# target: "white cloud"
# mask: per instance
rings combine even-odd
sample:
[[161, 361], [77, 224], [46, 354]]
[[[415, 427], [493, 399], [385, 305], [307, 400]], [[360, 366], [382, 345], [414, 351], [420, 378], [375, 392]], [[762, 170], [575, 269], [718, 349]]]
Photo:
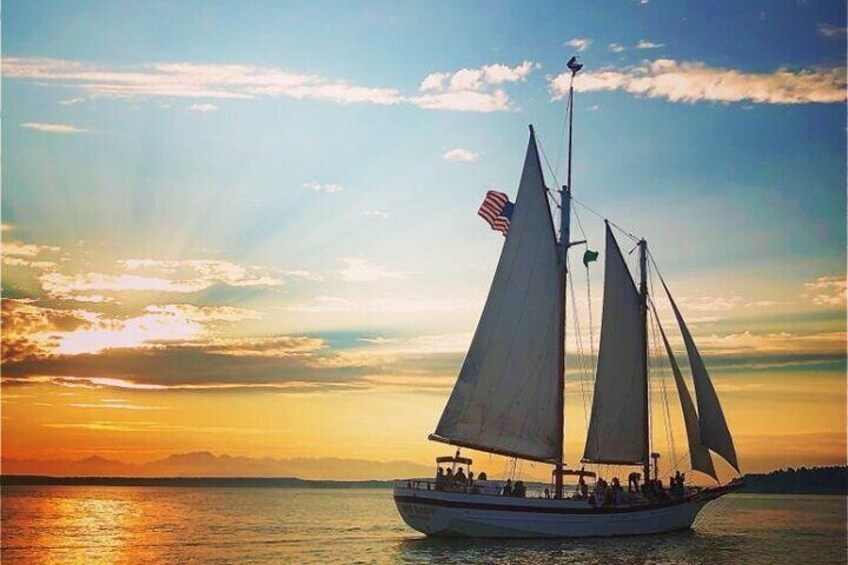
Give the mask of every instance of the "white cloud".
[[846, 27], [842, 27], [836, 26], [829, 24], [819, 24], [817, 27], [818, 33], [823, 37], [834, 40], [845, 38], [846, 34]]
[[188, 106], [189, 111], [190, 110], [202, 112], [208, 112], [213, 111], [218, 109], [218, 106], [210, 103], [203, 103], [201, 104], [195, 104]]
[[[659, 59], [641, 65], [618, 70], [605, 70], [583, 74], [575, 84], [575, 88], [581, 91], [604, 91], [621, 90], [640, 96], [652, 98], [664, 98], [673, 102], [691, 102], [708, 101], [729, 103], [744, 101], [767, 104], [839, 103], [846, 101], [846, 88], [845, 67], [839, 68], [791, 71], [787, 69], [779, 69], [771, 73], [747, 73], [739, 70], [710, 67], [700, 62], [679, 62], [667, 59]], [[549, 85], [553, 101], [567, 96], [571, 72], [565, 72], [551, 79]]]
[[511, 82], [523, 81], [534, 70], [540, 68], [540, 64], [529, 61], [525, 61], [519, 65], [511, 67], [501, 64], [488, 65], [478, 68], [465, 68], [453, 73], [433, 73], [424, 78], [420, 86], [421, 92], [434, 91], [451, 91], [484, 90], [487, 86]]
[[640, 39], [636, 44], [631, 47], [629, 47], [616, 43], [610, 43], [608, 46], [608, 50], [614, 53], [621, 53], [630, 49], [644, 50], [660, 48], [665, 44], [657, 43], [644, 39]]
[[[521, 81], [540, 65], [527, 61], [514, 67], [497, 63], [477, 68], [462, 69], [453, 73], [431, 73], [421, 82], [421, 95], [406, 96], [399, 89], [361, 86], [312, 74], [298, 73], [277, 68], [248, 65], [177, 63], [161, 63], [127, 66], [105, 66], [66, 60], [35, 58], [7, 58], [3, 61], [3, 76], [8, 79], [30, 79], [43, 86], [55, 86], [83, 91], [88, 97], [135, 98], [167, 98], [248, 99], [282, 97], [319, 100], [341, 104], [368, 103], [380, 105], [412, 104], [421, 108], [481, 112], [501, 111], [511, 109], [503, 90], [490, 90], [492, 86]], [[213, 109], [211, 103], [201, 103], [189, 107], [200, 111]]]
[[418, 354], [437, 353], [463, 353], [468, 350], [472, 337], [470, 331], [460, 333], [427, 335], [405, 338], [363, 338], [359, 340], [369, 344], [382, 353], [414, 353]]
[[803, 296], [811, 300], [814, 304], [824, 306], [838, 306], [846, 304], [846, 281], [844, 277], [830, 276], [823, 276], [811, 281], [803, 283], [806, 290]]
[[683, 306], [683, 311], [715, 312], [732, 310], [740, 306], [742, 302], [742, 297], [734, 295], [732, 296], [709, 296], [687, 297], [685, 296], [679, 297], [677, 301]]
[[396, 89], [361, 87], [315, 75], [292, 72], [280, 69], [247, 65], [174, 63], [161, 63], [113, 68], [66, 60], [30, 58], [7, 58], [2, 61], [4, 77], [36, 79], [43, 83], [51, 82], [83, 90], [90, 95], [121, 98], [152, 97], [222, 98], [241, 99], [283, 96], [324, 100], [343, 104], [365, 102], [380, 104], [398, 104], [403, 98]]
[[21, 127], [35, 130], [47, 133], [63, 134], [78, 133], [86, 132], [87, 130], [66, 124], [54, 124], [46, 123], [28, 122], [21, 124]]
[[340, 272], [342, 279], [349, 281], [362, 282], [369, 282], [387, 279], [402, 279], [407, 277], [408, 273], [402, 271], [390, 269], [370, 262], [361, 258], [346, 258], [342, 260], [348, 266]]
[[[4, 241], [2, 244], [2, 264], [9, 266], [26, 267], [32, 269], [44, 271], [53, 270], [59, 266], [55, 261], [45, 260], [44, 255], [54, 255], [59, 251], [59, 247], [34, 244], [27, 244], [17, 241]], [[11, 230], [10, 226], [3, 231]]]
[[52, 296], [58, 297], [74, 295], [78, 292], [107, 291], [112, 292], [141, 291], [187, 293], [198, 292], [212, 285], [206, 280], [171, 280], [166, 278], [121, 274], [90, 273], [69, 275], [55, 272], [45, 274], [39, 277], [43, 289]]
[[577, 51], [582, 52], [588, 49], [593, 41], [585, 38], [579, 38], [575, 37], [566, 42], [564, 45], [572, 47], [576, 49]]
[[656, 43], [647, 40], [641, 39], [643, 40], [639, 40], [635, 47], [637, 49], [652, 49], [659, 48], [664, 46], [664, 44]]
[[311, 190], [317, 192], [335, 193], [343, 190], [343, 187], [337, 184], [331, 183], [326, 183], [310, 182], [308, 183], [304, 183], [303, 187]]
[[463, 91], [452, 91], [428, 94], [409, 99], [416, 105], [425, 109], [481, 112], [486, 113], [498, 111], [506, 111], [511, 109], [508, 97], [503, 90], [496, 90], [490, 93], [467, 90]]
[[385, 219], [389, 217], [389, 215], [387, 212], [380, 210], [367, 210], [360, 212], [361, 216], [371, 217], [375, 217]]
[[477, 160], [480, 154], [464, 148], [455, 148], [443, 153], [442, 158], [449, 161], [472, 162]]
[[[11, 256], [33, 258], [44, 253], [51, 252], [55, 252], [59, 251], [59, 247], [34, 244], [27, 244], [17, 241], [4, 241], [2, 244], [2, 252], [3, 256]], [[7, 227], [4, 231], [12, 229]]]
[[86, 101], [86, 98], [80, 97], [76, 97], [74, 98], [66, 99], [59, 101], [60, 106], [61, 105], [74, 105], [82, 103]]
[[432, 73], [426, 76], [421, 83], [419, 89], [424, 94], [407, 100], [421, 108], [486, 112], [510, 110], [508, 95], [501, 89], [491, 89], [493, 85], [523, 81], [534, 70], [540, 68], [539, 64], [529, 61], [525, 61], [514, 67], [501, 64], [494, 64], [476, 68], [466, 68], [450, 73], [442, 72]]
[[263, 317], [261, 313], [254, 310], [230, 306], [197, 306], [190, 304], [168, 304], [164, 305], [151, 305], [145, 308], [145, 312], [176, 316], [181, 316], [189, 320], [202, 323], [219, 322], [233, 322], [254, 319], [260, 319]]
[[288, 270], [266, 265], [243, 265], [221, 260], [176, 260], [128, 259], [117, 262], [122, 272], [112, 273], [94, 272], [69, 274], [50, 269], [37, 277], [44, 291], [52, 298], [91, 302], [114, 302], [113, 298], [102, 293], [145, 292], [174, 293], [193, 293], [205, 290], [216, 284], [238, 287], [277, 287], [283, 285], [287, 278], [295, 278], [322, 281], [323, 277], [317, 274], [300, 270]]

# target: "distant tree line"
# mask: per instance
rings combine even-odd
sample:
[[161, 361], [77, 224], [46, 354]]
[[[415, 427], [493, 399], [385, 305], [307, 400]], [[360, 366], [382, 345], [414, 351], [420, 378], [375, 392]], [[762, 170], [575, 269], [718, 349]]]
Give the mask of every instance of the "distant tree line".
[[756, 493], [826, 494], [837, 494], [848, 495], [848, 466], [803, 467], [782, 469], [765, 474], [747, 474], [742, 478], [746, 485], [743, 492]]

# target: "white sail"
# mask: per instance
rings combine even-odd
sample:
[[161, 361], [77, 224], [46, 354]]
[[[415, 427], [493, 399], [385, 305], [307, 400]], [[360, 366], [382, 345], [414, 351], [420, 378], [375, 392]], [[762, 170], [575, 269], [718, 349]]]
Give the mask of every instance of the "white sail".
[[733, 441], [724, 416], [721, 406], [702, 359], [682, 316], [664, 281], [662, 281], [679, 326], [687, 352], [695, 388], [700, 428], [700, 437], [702, 444], [720, 455], [726, 460], [739, 472], [739, 467]]
[[605, 280], [600, 347], [591, 416], [583, 460], [589, 462], [627, 464], [643, 463], [647, 452], [647, 438], [644, 424], [647, 389], [644, 359], [646, 350], [644, 328], [639, 295], [620, 250], [608, 225], [606, 235]]
[[662, 327], [657, 317], [657, 324], [660, 331], [672, 371], [680, 400], [688, 441], [691, 466], [693, 470], [700, 471], [716, 479], [718, 478], [709, 451], [701, 442], [698, 415], [672, 350]]
[[432, 439], [462, 446], [534, 460], [555, 462], [561, 459], [561, 419], [558, 397], [559, 344], [563, 337], [559, 314], [562, 304], [559, 288], [557, 250], [553, 226], [535, 140], [532, 131], [509, 230], [482, 315], [456, 384]]

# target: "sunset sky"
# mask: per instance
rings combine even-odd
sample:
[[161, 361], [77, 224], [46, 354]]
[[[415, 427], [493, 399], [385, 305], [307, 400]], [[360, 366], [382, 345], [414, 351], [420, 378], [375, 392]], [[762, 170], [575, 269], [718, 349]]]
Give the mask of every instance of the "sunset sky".
[[[846, 129], [846, 10], [844, 2], [808, 0], [692, 3], [658, 0], [515, 2], [41, 2], [6, 0], [2, 12], [2, 456], [20, 459], [104, 457], [136, 463], [198, 450], [260, 458], [331, 457], [428, 462], [451, 448], [426, 441], [441, 414], [479, 316], [504, 239], [475, 215], [487, 189], [515, 195], [531, 122], [538, 132], [551, 188], [565, 181], [564, 123], [568, 57], [577, 53], [587, 66], [576, 81], [574, 193], [590, 247], [603, 251], [603, 223], [593, 210], [646, 240], [700, 346], [726, 412], [743, 471], [761, 471], [787, 465], [844, 464], [846, 455]], [[573, 258], [577, 320], [584, 341], [599, 335], [603, 257], [590, 267], [591, 300], [579, 258]], [[567, 461], [577, 465], [585, 435], [587, 384], [570, 356], [566, 399]], [[666, 431], [660, 370], [652, 383], [654, 448], [679, 459], [687, 452], [679, 406], [671, 401]], [[674, 323], [657, 297], [667, 332]], [[504, 462], [479, 456], [496, 473]], [[681, 339], [672, 339], [685, 366]]]

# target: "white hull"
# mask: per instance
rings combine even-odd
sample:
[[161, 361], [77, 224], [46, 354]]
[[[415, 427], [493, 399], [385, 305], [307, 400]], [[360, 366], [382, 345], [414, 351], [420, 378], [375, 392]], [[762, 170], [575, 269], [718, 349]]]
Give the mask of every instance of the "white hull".
[[584, 500], [557, 500], [534, 498], [515, 498], [493, 495], [473, 494], [409, 488], [406, 482], [395, 485], [394, 496], [399, 512], [406, 523], [416, 530], [430, 536], [473, 537], [486, 538], [548, 538], [614, 536], [656, 534], [690, 528], [700, 510], [711, 500], [721, 494], [660, 505], [627, 506], [595, 509]]

